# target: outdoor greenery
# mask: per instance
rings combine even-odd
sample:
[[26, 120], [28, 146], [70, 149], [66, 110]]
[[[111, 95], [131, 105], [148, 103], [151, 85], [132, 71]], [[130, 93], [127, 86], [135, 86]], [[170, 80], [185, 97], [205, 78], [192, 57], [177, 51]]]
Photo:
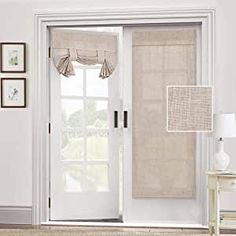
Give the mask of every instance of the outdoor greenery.
[[[62, 110], [62, 121], [63, 127], [62, 136], [62, 158], [65, 160], [83, 160], [87, 157], [87, 160], [108, 160], [108, 138], [107, 131], [100, 131], [100, 129], [108, 129], [108, 124], [107, 109], [98, 110], [97, 107], [96, 100], [89, 99], [86, 104], [85, 111], [81, 110], [77, 110], [68, 117], [66, 116], [66, 112]], [[70, 165], [66, 167], [64, 174], [65, 189], [69, 191], [108, 191], [108, 170], [106, 165]], [[84, 128], [84, 117], [86, 121], [87, 136], [86, 143], [86, 153], [84, 147], [84, 140], [85, 142], [83, 126]]]
[[74, 165], [66, 168], [64, 173], [64, 184], [67, 191], [77, 191], [81, 192], [96, 191], [108, 191], [108, 177], [107, 172], [108, 174], [107, 166], [105, 165], [90, 165], [86, 166], [78, 165]]
[[96, 100], [91, 99], [86, 101], [85, 115], [83, 109], [77, 111], [73, 113], [67, 118], [65, 114], [66, 114], [65, 111], [62, 111], [62, 122], [65, 127], [70, 128], [76, 128], [81, 127], [82, 129], [84, 118], [84, 114], [86, 117], [86, 123], [88, 128], [107, 128], [107, 109], [99, 110], [97, 110], [96, 104]]

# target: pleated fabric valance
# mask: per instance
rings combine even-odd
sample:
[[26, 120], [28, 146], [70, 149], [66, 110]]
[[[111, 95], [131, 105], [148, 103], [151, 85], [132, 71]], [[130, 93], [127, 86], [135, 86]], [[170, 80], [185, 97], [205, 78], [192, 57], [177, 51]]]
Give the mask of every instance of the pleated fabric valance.
[[74, 31], [64, 30], [54, 30], [52, 37], [52, 50], [53, 60], [56, 67], [59, 73], [67, 77], [71, 76], [75, 74], [72, 62], [76, 61], [81, 64], [86, 65], [93, 65], [100, 64], [102, 65], [99, 77], [103, 79], [108, 77], [112, 74], [115, 69], [117, 62], [117, 36], [113, 34], [98, 32]]

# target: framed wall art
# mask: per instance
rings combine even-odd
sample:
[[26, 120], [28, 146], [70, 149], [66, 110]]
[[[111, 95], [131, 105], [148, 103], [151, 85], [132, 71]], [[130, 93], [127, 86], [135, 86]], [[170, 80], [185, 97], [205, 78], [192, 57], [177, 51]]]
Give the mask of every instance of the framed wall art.
[[25, 73], [26, 71], [26, 43], [14, 42], [4, 42], [0, 44], [0, 68], [2, 73]]
[[2, 78], [1, 81], [1, 107], [4, 108], [22, 108], [26, 107], [26, 79], [24, 78]]

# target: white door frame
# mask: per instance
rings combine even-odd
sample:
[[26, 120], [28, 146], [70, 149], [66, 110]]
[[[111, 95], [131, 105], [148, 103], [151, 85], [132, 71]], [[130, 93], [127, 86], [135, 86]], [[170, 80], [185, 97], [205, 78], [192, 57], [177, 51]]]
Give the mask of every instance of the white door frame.
[[[95, 26], [108, 25], [143, 25], [153, 23], [159, 24], [168, 23], [200, 23], [202, 26], [202, 49], [207, 54], [203, 56], [205, 66], [202, 72], [203, 84], [213, 84], [214, 72], [214, 23], [215, 9], [201, 9], [185, 8], [183, 9], [161, 9], [135, 9], [103, 10], [99, 9], [93, 10], [47, 11], [38, 11], [34, 12], [34, 68], [33, 95], [33, 168], [32, 219], [32, 224], [39, 225], [43, 222], [48, 222], [49, 216], [48, 204], [49, 188], [49, 134], [48, 130], [49, 116], [49, 89], [48, 47], [49, 43], [48, 36], [48, 27], [53, 26], [87, 26], [91, 25]], [[202, 148], [201, 152], [210, 159], [212, 152], [211, 140], [209, 139]], [[203, 207], [206, 207], [206, 197], [204, 192], [203, 195]], [[201, 182], [206, 186], [206, 180], [204, 177]], [[206, 220], [207, 215], [203, 215], [203, 222], [207, 221]]]

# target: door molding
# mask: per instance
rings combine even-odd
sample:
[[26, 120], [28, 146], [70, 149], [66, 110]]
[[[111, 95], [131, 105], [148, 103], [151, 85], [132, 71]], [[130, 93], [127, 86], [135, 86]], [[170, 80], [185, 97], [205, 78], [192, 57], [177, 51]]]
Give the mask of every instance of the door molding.
[[[34, 11], [34, 67], [33, 96], [33, 159], [32, 212], [32, 224], [39, 225], [43, 222], [47, 222], [49, 218], [48, 202], [49, 184], [49, 135], [48, 131], [49, 115], [49, 89], [48, 46], [49, 44], [48, 27], [57, 26], [87, 26], [91, 25], [95, 26], [108, 25], [143, 25], [147, 24], [188, 23], [198, 23], [202, 25], [202, 33], [204, 36], [203, 44], [202, 46], [207, 53], [204, 57], [205, 69], [202, 73], [203, 79], [203, 84], [213, 84], [214, 72], [214, 27], [215, 9], [209, 9], [180, 8], [176, 9], [140, 9], [112, 9], [100, 10], [102, 9], [88, 10], [48, 11]], [[211, 139], [207, 137], [207, 141], [200, 152], [210, 157], [213, 152], [212, 149]], [[201, 184], [206, 184], [205, 177]], [[203, 207], [206, 207], [206, 203], [203, 200]], [[202, 222], [207, 218], [204, 214]], [[202, 193], [204, 199], [207, 197]]]

